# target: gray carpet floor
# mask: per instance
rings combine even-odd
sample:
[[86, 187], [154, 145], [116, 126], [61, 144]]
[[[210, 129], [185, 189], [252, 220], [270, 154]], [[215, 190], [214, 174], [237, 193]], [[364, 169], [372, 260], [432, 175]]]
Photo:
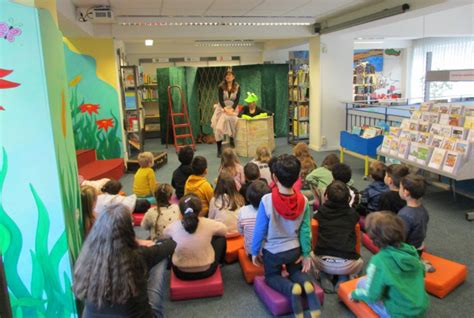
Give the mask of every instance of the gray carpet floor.
[[[430, 253], [468, 265], [468, 280], [442, 300], [430, 295], [430, 306], [426, 317], [474, 317], [474, 290], [472, 286], [472, 279], [474, 272], [474, 230], [474, 222], [465, 221], [464, 213], [468, 211], [474, 211], [474, 201], [458, 195], [455, 202], [452, 193], [435, 187], [429, 187], [428, 192], [423, 200], [425, 207], [429, 211], [430, 219], [426, 243], [427, 249]], [[271, 314], [260, 301], [254, 292], [252, 286], [245, 283], [238, 262], [230, 265], [225, 265], [222, 269], [225, 291], [223, 297], [175, 302], [170, 301], [168, 291], [166, 291], [165, 311], [166, 317], [271, 317]], [[149, 151], [168, 151], [168, 164], [156, 171], [157, 180], [161, 183], [171, 183], [172, 172], [179, 166], [174, 147], [165, 148], [157, 139], [146, 140], [145, 148]], [[322, 317], [355, 317], [338, 299], [336, 295], [326, 295], [322, 311]], [[198, 144], [196, 154], [207, 157], [209, 170], [208, 180], [213, 181], [217, 176], [217, 171], [220, 161], [216, 156], [216, 145], [206, 145]], [[345, 156], [345, 162], [351, 166], [356, 188], [362, 190], [367, 186], [368, 181], [363, 180], [363, 161], [349, 156]], [[287, 144], [285, 138], [279, 138], [274, 154], [291, 153], [292, 146]], [[132, 193], [133, 174], [126, 174], [121, 180], [127, 193]], [[311, 153], [319, 165], [328, 152], [313, 152]], [[361, 253], [366, 265], [372, 255], [368, 250], [363, 247]], [[139, 227], [135, 229], [139, 238], [147, 235]], [[242, 165], [247, 162], [252, 158], [241, 158]], [[166, 283], [169, 287], [169, 271]]]

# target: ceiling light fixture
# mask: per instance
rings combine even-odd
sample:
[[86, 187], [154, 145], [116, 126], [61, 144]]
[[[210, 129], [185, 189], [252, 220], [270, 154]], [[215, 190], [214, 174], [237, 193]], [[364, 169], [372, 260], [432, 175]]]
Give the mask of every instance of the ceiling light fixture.
[[288, 27], [297, 26], [308, 26], [313, 23], [307, 22], [122, 22], [118, 24], [121, 26], [131, 26], [146, 27], [157, 26], [161, 27], [174, 26], [199, 26], [203, 27], [216, 26], [290, 26]]
[[154, 43], [153, 39], [146, 39], [145, 42], [145, 46], [153, 46], [153, 41]]

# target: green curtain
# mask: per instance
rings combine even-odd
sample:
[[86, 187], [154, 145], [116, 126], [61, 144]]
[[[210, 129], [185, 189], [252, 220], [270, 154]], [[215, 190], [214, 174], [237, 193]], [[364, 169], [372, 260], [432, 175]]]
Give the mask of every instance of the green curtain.
[[[217, 90], [226, 68], [222, 67], [208, 67], [204, 68], [186, 67], [172, 67], [157, 70], [158, 87], [160, 110], [162, 140], [163, 144], [166, 137], [166, 130], [168, 103], [167, 86], [176, 84], [182, 88], [188, 108], [193, 135], [195, 139], [201, 132], [208, 134], [212, 133], [210, 122], [214, 104], [217, 100]], [[245, 105], [246, 92], [252, 92], [258, 95], [260, 99], [258, 105], [275, 113], [275, 133], [277, 137], [286, 136], [288, 131], [288, 64], [271, 64], [269, 65], [254, 65], [234, 66], [233, 70], [240, 85], [241, 93], [239, 104]], [[172, 95], [174, 110], [181, 110], [181, 99], [176, 89]], [[172, 138], [168, 142], [173, 143]]]

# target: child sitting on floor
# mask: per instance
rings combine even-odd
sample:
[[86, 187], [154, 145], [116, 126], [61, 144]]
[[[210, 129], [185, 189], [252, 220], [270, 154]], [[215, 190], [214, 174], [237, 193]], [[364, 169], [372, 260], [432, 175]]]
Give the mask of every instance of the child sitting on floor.
[[266, 180], [268, 184], [272, 183], [271, 174], [269, 167], [269, 163], [271, 158], [272, 158], [271, 153], [266, 146], [259, 146], [256, 151], [256, 157], [252, 160], [249, 162], [255, 163], [258, 167], [260, 171], [260, 176]]
[[227, 226], [227, 236], [234, 236], [238, 235], [237, 226], [238, 209], [245, 205], [244, 199], [237, 190], [235, 184], [234, 179], [227, 173], [224, 172], [219, 175], [214, 193], [214, 197], [210, 201], [208, 218], [221, 222]]
[[[326, 197], [325, 203], [319, 207], [318, 212], [313, 216], [319, 223], [317, 241], [314, 252], [313, 259], [315, 266], [320, 272], [321, 287], [328, 293], [333, 293], [338, 288], [339, 284], [359, 274], [363, 266], [363, 261], [356, 249], [356, 234], [355, 227], [359, 220], [359, 216], [355, 209], [349, 206], [350, 198], [350, 193], [348, 187], [343, 182], [335, 180], [327, 187], [325, 195]], [[337, 283], [335, 289], [332, 283], [333, 275], [337, 276]]]
[[227, 229], [223, 223], [199, 216], [201, 211], [201, 200], [193, 194], [187, 194], [178, 201], [182, 219], [171, 224], [165, 229], [164, 236], [172, 238], [177, 243], [172, 259], [172, 265], [174, 273], [179, 279], [186, 280], [194, 280], [203, 279], [212, 276], [215, 272], [220, 263], [224, 260], [226, 248], [226, 241], [225, 236]]
[[193, 193], [201, 200], [201, 207], [199, 216], [207, 216], [209, 209], [209, 204], [214, 195], [214, 191], [211, 185], [206, 178], [208, 172], [207, 165], [207, 161], [205, 157], [200, 156], [196, 156], [193, 160], [191, 165], [192, 167], [193, 173], [186, 182], [184, 194]]
[[83, 232], [84, 238], [87, 236], [93, 225], [96, 219], [95, 207], [97, 202], [97, 193], [95, 188], [91, 186], [86, 185], [81, 187], [81, 206], [82, 214]]
[[244, 245], [246, 253], [251, 256], [251, 246], [253, 238], [253, 234], [257, 215], [257, 210], [259, 207], [260, 202], [262, 198], [265, 194], [270, 193], [270, 189], [265, 181], [260, 180], [256, 180], [250, 184], [246, 193], [246, 198], [249, 204], [239, 209], [237, 226], [238, 230], [244, 237]]
[[406, 204], [405, 200], [401, 198], [399, 192], [400, 182], [402, 178], [409, 174], [409, 170], [406, 166], [399, 164], [393, 164], [387, 167], [386, 174], [384, 180], [385, 184], [389, 187], [389, 190], [380, 195], [379, 206], [380, 211], [390, 211], [394, 213], [398, 213]]
[[342, 182], [346, 184], [349, 190], [351, 198], [350, 203], [349, 203], [351, 207], [355, 207], [359, 204], [360, 200], [360, 193], [356, 188], [352, 186], [353, 182], [352, 177], [352, 172], [351, 167], [343, 163], [338, 163], [333, 166], [332, 173], [334, 179]]
[[232, 148], [227, 148], [223, 150], [221, 160], [221, 164], [219, 168], [218, 175], [224, 172], [229, 174], [234, 178], [236, 185], [238, 191], [241, 187], [245, 182], [244, 170], [242, 166], [238, 157], [235, 152]]
[[[303, 291], [306, 295], [311, 317], [319, 317], [321, 313], [319, 300], [315, 294], [311, 277], [308, 273], [311, 267], [311, 235], [310, 218], [311, 212], [306, 198], [300, 192], [293, 190], [293, 185], [299, 177], [301, 166], [299, 161], [294, 155], [281, 155], [272, 165], [273, 172], [272, 177], [276, 185], [269, 194], [263, 196], [258, 210], [251, 250], [252, 254], [252, 262], [257, 266], [261, 266], [258, 258], [261, 252], [262, 243], [265, 239], [265, 244], [263, 248], [263, 263], [265, 271], [265, 281], [272, 288], [290, 298], [293, 311], [296, 317], [303, 317], [302, 297]], [[285, 265], [289, 276], [283, 278], [281, 274], [283, 265]]]
[[293, 149], [293, 154], [297, 157], [301, 164], [301, 169], [300, 176], [302, 180], [302, 189], [309, 189], [309, 185], [306, 180], [306, 178], [313, 170], [317, 168], [317, 164], [309, 152], [309, 148], [307, 144], [303, 142], [298, 142]]
[[119, 204], [125, 206], [130, 213], [134, 212], [139, 213], [145, 213], [149, 209], [151, 205], [148, 200], [144, 199], [139, 199], [135, 194], [128, 196], [124, 196], [119, 194], [122, 189], [122, 185], [119, 181], [115, 180], [109, 180], [101, 189], [101, 194], [99, 194], [97, 198], [97, 202], [95, 211], [98, 214], [102, 213], [108, 206]]
[[[251, 162], [250, 162], [245, 165], [244, 170], [245, 178], [245, 182], [240, 189], [239, 192], [245, 200], [245, 204], [249, 204], [249, 203], [246, 198], [246, 193], [249, 186], [255, 181], [260, 179], [260, 175], [260, 171], [257, 165]], [[266, 181], [265, 179], [261, 179], [262, 180]]]
[[181, 165], [173, 172], [171, 184], [175, 190], [176, 196], [179, 200], [184, 194], [184, 190], [185, 184], [188, 178], [192, 173], [192, 169], [191, 165], [193, 158], [194, 154], [194, 150], [190, 146], [186, 146], [181, 148], [178, 154], [178, 160], [180, 161]]
[[405, 237], [404, 224], [400, 217], [388, 212], [375, 212], [368, 215], [366, 221], [366, 229], [369, 236], [381, 250], [371, 258], [367, 270], [367, 277], [358, 281], [357, 288], [349, 295], [352, 300], [365, 302], [381, 317], [423, 317], [429, 305], [429, 301], [424, 282], [424, 268], [418, 257], [416, 249], [412, 246], [404, 243]]
[[319, 201], [322, 201], [325, 191], [328, 185], [333, 181], [332, 170], [334, 165], [340, 162], [339, 157], [335, 154], [331, 153], [326, 156], [322, 161], [321, 166], [315, 169], [306, 176], [306, 182], [311, 186], [316, 197], [319, 198]]
[[168, 184], [160, 184], [155, 192], [156, 206], [149, 209], [146, 213], [141, 223], [141, 227], [146, 230], [150, 231], [150, 236], [151, 240], [155, 240], [162, 236], [164, 230], [167, 226], [180, 218], [180, 214], [178, 205], [169, 203], [173, 192], [173, 188]]
[[134, 177], [133, 188], [133, 193], [142, 198], [152, 197], [155, 192], [157, 187], [157, 183], [154, 172], [152, 168], [154, 164], [153, 161], [153, 154], [150, 152], [143, 152], [138, 155], [138, 162], [140, 167], [137, 171]]
[[361, 202], [358, 207], [358, 211], [360, 215], [365, 215], [372, 212], [381, 210], [379, 205], [380, 197], [382, 194], [389, 190], [388, 186], [385, 184], [384, 180], [386, 172], [386, 168], [385, 164], [379, 161], [373, 161], [369, 167], [369, 173], [373, 181], [367, 188], [362, 191], [361, 198]]

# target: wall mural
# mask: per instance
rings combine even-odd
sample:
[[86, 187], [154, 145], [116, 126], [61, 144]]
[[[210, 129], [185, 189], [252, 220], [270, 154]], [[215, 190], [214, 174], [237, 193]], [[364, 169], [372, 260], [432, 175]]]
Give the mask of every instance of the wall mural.
[[2, 7], [0, 14], [0, 106], [0, 203], [0, 252], [3, 256], [9, 295], [14, 317], [77, 317], [76, 305], [71, 289], [72, 274], [71, 265], [77, 257], [82, 240], [80, 228], [82, 221], [79, 214], [80, 203], [78, 180], [71, 121], [69, 114], [62, 36], [48, 11], [0, 0]]
[[97, 159], [107, 159], [123, 157], [122, 134], [122, 126], [119, 120], [120, 116], [118, 96], [117, 92], [111, 85], [97, 77], [96, 70], [96, 62], [93, 57], [72, 51], [66, 43], [64, 46], [67, 72], [69, 83], [69, 95], [70, 93], [69, 105], [71, 112], [75, 144], [76, 149], [96, 149], [97, 155]]

